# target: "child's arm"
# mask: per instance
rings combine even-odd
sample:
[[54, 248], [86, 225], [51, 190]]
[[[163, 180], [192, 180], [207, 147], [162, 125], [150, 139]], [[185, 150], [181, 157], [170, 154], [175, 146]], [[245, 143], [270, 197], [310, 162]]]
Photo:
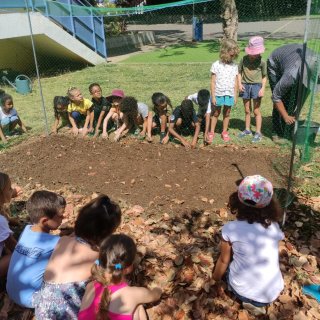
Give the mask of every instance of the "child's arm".
[[236, 106], [238, 95], [238, 80], [239, 74], [237, 74], [235, 78], [234, 91], [234, 106]]
[[216, 105], [215, 89], [216, 81], [216, 74], [212, 73], [211, 76], [211, 93], [212, 101], [213, 105]]
[[90, 128], [88, 129], [89, 124], [91, 120], [91, 112], [93, 113], [93, 111], [87, 110], [87, 113], [84, 125], [82, 132], [82, 135], [85, 136], [86, 136], [87, 133], [90, 132]]
[[26, 127], [25, 126], [21, 120], [19, 116], [18, 117], [18, 124], [22, 130], [22, 131], [26, 133], [27, 131]]
[[153, 115], [152, 111], [150, 111], [148, 112], [147, 127], [147, 138], [150, 143], [152, 140], [152, 127], [153, 119]]
[[70, 123], [72, 126], [72, 132], [76, 135], [77, 135], [79, 131], [78, 130], [76, 123], [73, 117], [72, 117], [70, 112], [68, 112], [68, 116]]
[[224, 240], [221, 240], [221, 252], [215, 267], [213, 274], [213, 279], [216, 281], [220, 281], [222, 277], [226, 271], [230, 261], [231, 257], [232, 248], [230, 243]]
[[174, 125], [176, 124], [172, 122], [172, 123], [169, 124], [169, 127], [168, 132], [173, 136], [179, 140], [185, 147], [187, 149], [191, 148], [190, 147], [190, 143], [186, 140], [174, 130]]
[[210, 121], [211, 113], [206, 113], [205, 116], [205, 128], [204, 139], [204, 143], [206, 142], [208, 138], [208, 134], [210, 127]]
[[92, 107], [91, 109], [89, 109], [90, 116], [89, 121], [89, 127], [88, 132], [93, 132], [94, 130], [93, 126], [94, 118], [94, 112]]
[[115, 112], [115, 108], [111, 108], [108, 113], [104, 120], [103, 125], [103, 130], [102, 137], [107, 138], [108, 138], [107, 127], [109, 120]]
[[9, 249], [12, 253], [13, 252], [16, 246], [17, 242], [15, 238], [14, 238], [12, 234], [10, 234], [8, 238], [4, 241], [5, 245], [5, 247]]
[[162, 290], [158, 287], [151, 289], [146, 288], [142, 287], [130, 287], [130, 294], [136, 305], [154, 302], [159, 300], [160, 299], [162, 294]]
[[1, 126], [0, 127], [0, 136], [1, 140], [5, 143], [7, 143], [7, 140], [4, 134], [3, 133]]
[[100, 114], [96, 125], [94, 137], [97, 137], [99, 133], [99, 129], [103, 118], [105, 114], [105, 112], [103, 109]]
[[242, 77], [240, 73], [238, 75], [238, 83], [239, 91], [242, 92], [246, 89], [245, 88], [242, 83]]
[[264, 95], [266, 85], [267, 79], [267, 78], [265, 75], [262, 79], [262, 86], [258, 94], [259, 97], [263, 97]]
[[198, 120], [195, 124], [195, 131], [191, 145], [192, 148], [195, 148], [197, 144], [198, 138], [200, 131], [200, 123]]
[[54, 123], [52, 129], [52, 133], [55, 133], [56, 135], [58, 127], [60, 118], [58, 115], [57, 117], [55, 117]]
[[128, 126], [128, 122], [125, 120], [127, 119], [125, 116], [124, 123], [115, 131], [115, 135], [114, 140], [115, 142], [119, 141], [122, 133], [126, 133], [129, 129]]
[[160, 115], [161, 124], [160, 125], [160, 130], [161, 132], [165, 132], [166, 134], [162, 141], [162, 144], [167, 144], [169, 141], [169, 130], [167, 131], [166, 133], [166, 130], [167, 126], [167, 120], [168, 122], [167, 115], [165, 112], [164, 114]]

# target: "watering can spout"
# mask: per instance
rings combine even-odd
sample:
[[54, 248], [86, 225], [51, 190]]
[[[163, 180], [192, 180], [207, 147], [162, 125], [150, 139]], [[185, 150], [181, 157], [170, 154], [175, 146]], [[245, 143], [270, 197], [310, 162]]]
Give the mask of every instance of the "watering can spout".
[[16, 90], [17, 90], [17, 89], [14, 83], [11, 82], [6, 76], [2, 76], [2, 81], [6, 82]]

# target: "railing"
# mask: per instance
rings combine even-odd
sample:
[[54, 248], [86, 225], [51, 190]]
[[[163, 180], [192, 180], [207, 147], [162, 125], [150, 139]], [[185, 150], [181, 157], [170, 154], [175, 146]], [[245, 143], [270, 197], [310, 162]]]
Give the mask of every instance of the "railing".
[[[54, 1], [38, 0], [0, 0], [0, 9], [25, 9], [27, 4], [31, 11], [35, 12], [39, 12], [51, 20], [57, 23], [68, 32], [93, 50], [98, 54], [105, 58], [107, 57], [106, 48], [105, 32], [104, 30], [103, 17], [95, 15], [93, 8], [86, 0], [58, 0]], [[74, 5], [81, 6], [81, 16], [75, 9]]]

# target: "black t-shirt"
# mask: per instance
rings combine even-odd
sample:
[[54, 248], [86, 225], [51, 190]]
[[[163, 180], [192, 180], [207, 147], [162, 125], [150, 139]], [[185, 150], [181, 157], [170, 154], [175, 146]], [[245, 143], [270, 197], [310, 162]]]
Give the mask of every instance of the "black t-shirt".
[[106, 113], [110, 110], [111, 106], [111, 103], [104, 97], [102, 97], [98, 100], [92, 99], [93, 106], [92, 107], [95, 113], [101, 113], [101, 111], [105, 111]]
[[[181, 106], [179, 106], [175, 108], [171, 116], [170, 117], [170, 123], [176, 123], [176, 121], [180, 118], [184, 121], [187, 119], [184, 119], [181, 109]], [[198, 116], [196, 114], [195, 110], [193, 110], [192, 119], [193, 122], [196, 123], [198, 122]]]

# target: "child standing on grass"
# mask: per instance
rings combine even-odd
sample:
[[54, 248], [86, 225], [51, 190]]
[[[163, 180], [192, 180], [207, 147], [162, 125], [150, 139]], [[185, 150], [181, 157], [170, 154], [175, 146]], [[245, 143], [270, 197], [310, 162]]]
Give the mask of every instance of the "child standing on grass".
[[256, 123], [256, 131], [252, 141], [254, 143], [261, 141], [262, 137], [261, 130], [262, 122], [262, 118], [260, 110], [261, 100], [264, 94], [266, 83], [267, 67], [266, 62], [262, 59], [261, 55], [265, 50], [263, 37], [257, 36], [249, 38], [249, 43], [245, 50], [247, 54], [241, 60], [239, 64], [239, 74], [238, 78], [239, 86], [239, 97], [243, 98], [243, 100], [245, 111], [245, 130], [238, 135], [240, 139], [247, 136], [253, 136], [250, 128], [251, 122], [251, 113], [252, 111], [251, 98], [253, 103], [253, 111]]
[[230, 38], [222, 42], [220, 53], [220, 59], [212, 64], [211, 70], [211, 89], [212, 101], [214, 108], [213, 116], [211, 120], [211, 128], [209, 133], [207, 142], [211, 143], [214, 137], [215, 130], [218, 119], [221, 112], [221, 108], [223, 108], [223, 129], [221, 135], [222, 139], [226, 142], [230, 141], [228, 130], [231, 108], [236, 104], [237, 92], [237, 84], [238, 68], [234, 61], [238, 56], [239, 52], [239, 48], [236, 42]]
[[89, 85], [89, 91], [91, 95], [92, 99], [91, 100], [93, 104], [93, 112], [92, 114], [94, 119], [93, 120], [93, 125], [95, 128], [95, 132], [94, 137], [98, 137], [100, 128], [103, 120], [108, 112], [109, 112], [111, 105], [111, 104], [106, 98], [102, 96], [102, 90], [99, 84], [97, 83], [93, 83]]
[[88, 132], [93, 132], [93, 116], [92, 103], [90, 100], [83, 98], [81, 91], [77, 87], [72, 87], [68, 90], [67, 94], [70, 100], [70, 102], [68, 106], [68, 110], [69, 120], [72, 126], [72, 131], [76, 136], [80, 131], [84, 137]]
[[61, 119], [61, 124], [60, 128], [66, 125], [71, 126], [68, 115], [68, 113], [67, 109], [70, 102], [68, 97], [60, 96], [55, 96], [53, 102], [55, 120], [52, 129], [52, 133], [57, 133], [58, 131], [58, 126]]
[[222, 230], [221, 253], [216, 265], [213, 275], [213, 280], [220, 281], [226, 272], [226, 279], [231, 290], [243, 303], [243, 307], [256, 315], [266, 314], [265, 306], [276, 300], [283, 288], [284, 284], [279, 264], [279, 242], [285, 237], [280, 229], [278, 223], [282, 215], [282, 211], [277, 201], [273, 196], [273, 188], [271, 183], [266, 179], [259, 175], [245, 177], [238, 187], [238, 192], [234, 192], [229, 199], [229, 207], [232, 213], [237, 214], [237, 220], [229, 222], [223, 226]]
[[149, 289], [142, 287], [135, 287], [129, 286], [126, 280], [126, 276], [132, 272], [137, 249], [133, 239], [123, 234], [112, 235], [103, 242], [100, 248], [99, 261], [99, 265], [94, 265], [92, 269], [92, 281], [87, 285], [78, 318], [80, 320], [103, 319], [116, 320], [125, 319], [129, 320], [134, 319], [147, 320], [147, 316], [142, 304], [154, 302], [160, 299], [162, 292], [160, 288]]
[[24, 229], [21, 235], [14, 251], [10, 262], [7, 280], [7, 284], [6, 288], [10, 298], [19, 305], [28, 308], [32, 308], [32, 297], [33, 293], [41, 288], [44, 272], [50, 257], [60, 237], [49, 233], [50, 231], [55, 230], [59, 227], [62, 221], [66, 204], [65, 198], [53, 192], [43, 190], [34, 192], [27, 202], [26, 207], [32, 225], [27, 225]]
[[169, 116], [172, 111], [172, 104], [170, 100], [167, 96], [160, 92], [155, 92], [151, 98], [153, 106], [153, 116], [151, 112], [148, 117], [147, 134], [147, 139], [150, 143], [152, 140], [152, 129], [160, 126], [160, 144], [167, 144], [169, 140], [169, 131], [167, 131], [167, 125]]
[[12, 234], [13, 234], [9, 227], [8, 221], [5, 216], [4, 207], [5, 204], [10, 202], [13, 197], [17, 196], [17, 190], [14, 188], [12, 188], [11, 181], [8, 175], [0, 172], [0, 278], [4, 277], [7, 273], [12, 253], [17, 243], [15, 239]]
[[122, 100], [125, 96], [124, 91], [120, 89], [113, 89], [111, 95], [107, 97], [107, 99], [111, 104], [111, 106], [108, 113], [103, 122], [103, 130], [102, 137], [108, 139], [108, 131], [109, 125], [108, 127], [109, 120], [112, 120], [115, 124], [117, 130], [120, 126], [120, 104]]
[[74, 235], [61, 237], [56, 246], [52, 254], [46, 269], [41, 289], [33, 295], [33, 304], [35, 308], [35, 313], [36, 319], [77, 319], [78, 314], [87, 283], [91, 275], [91, 269], [93, 265], [98, 258], [99, 248], [103, 239], [109, 236], [116, 230], [120, 223], [121, 219], [121, 210], [119, 206], [104, 195], [100, 195], [81, 208], [75, 223]]
[[[176, 138], [184, 145], [186, 149], [189, 149], [190, 147], [195, 148], [200, 130], [201, 120], [199, 121], [193, 106], [193, 102], [188, 99], [182, 101], [181, 105], [175, 108], [172, 115], [170, 117], [169, 132], [172, 136]], [[182, 135], [193, 133], [193, 138], [191, 143], [185, 139]]]
[[28, 132], [26, 128], [22, 122], [13, 104], [13, 99], [11, 95], [7, 94], [3, 94], [1, 98], [0, 117], [0, 136], [3, 142], [6, 143], [7, 141], [6, 136], [8, 136], [12, 134], [16, 126], [19, 125], [21, 130], [24, 132]]

